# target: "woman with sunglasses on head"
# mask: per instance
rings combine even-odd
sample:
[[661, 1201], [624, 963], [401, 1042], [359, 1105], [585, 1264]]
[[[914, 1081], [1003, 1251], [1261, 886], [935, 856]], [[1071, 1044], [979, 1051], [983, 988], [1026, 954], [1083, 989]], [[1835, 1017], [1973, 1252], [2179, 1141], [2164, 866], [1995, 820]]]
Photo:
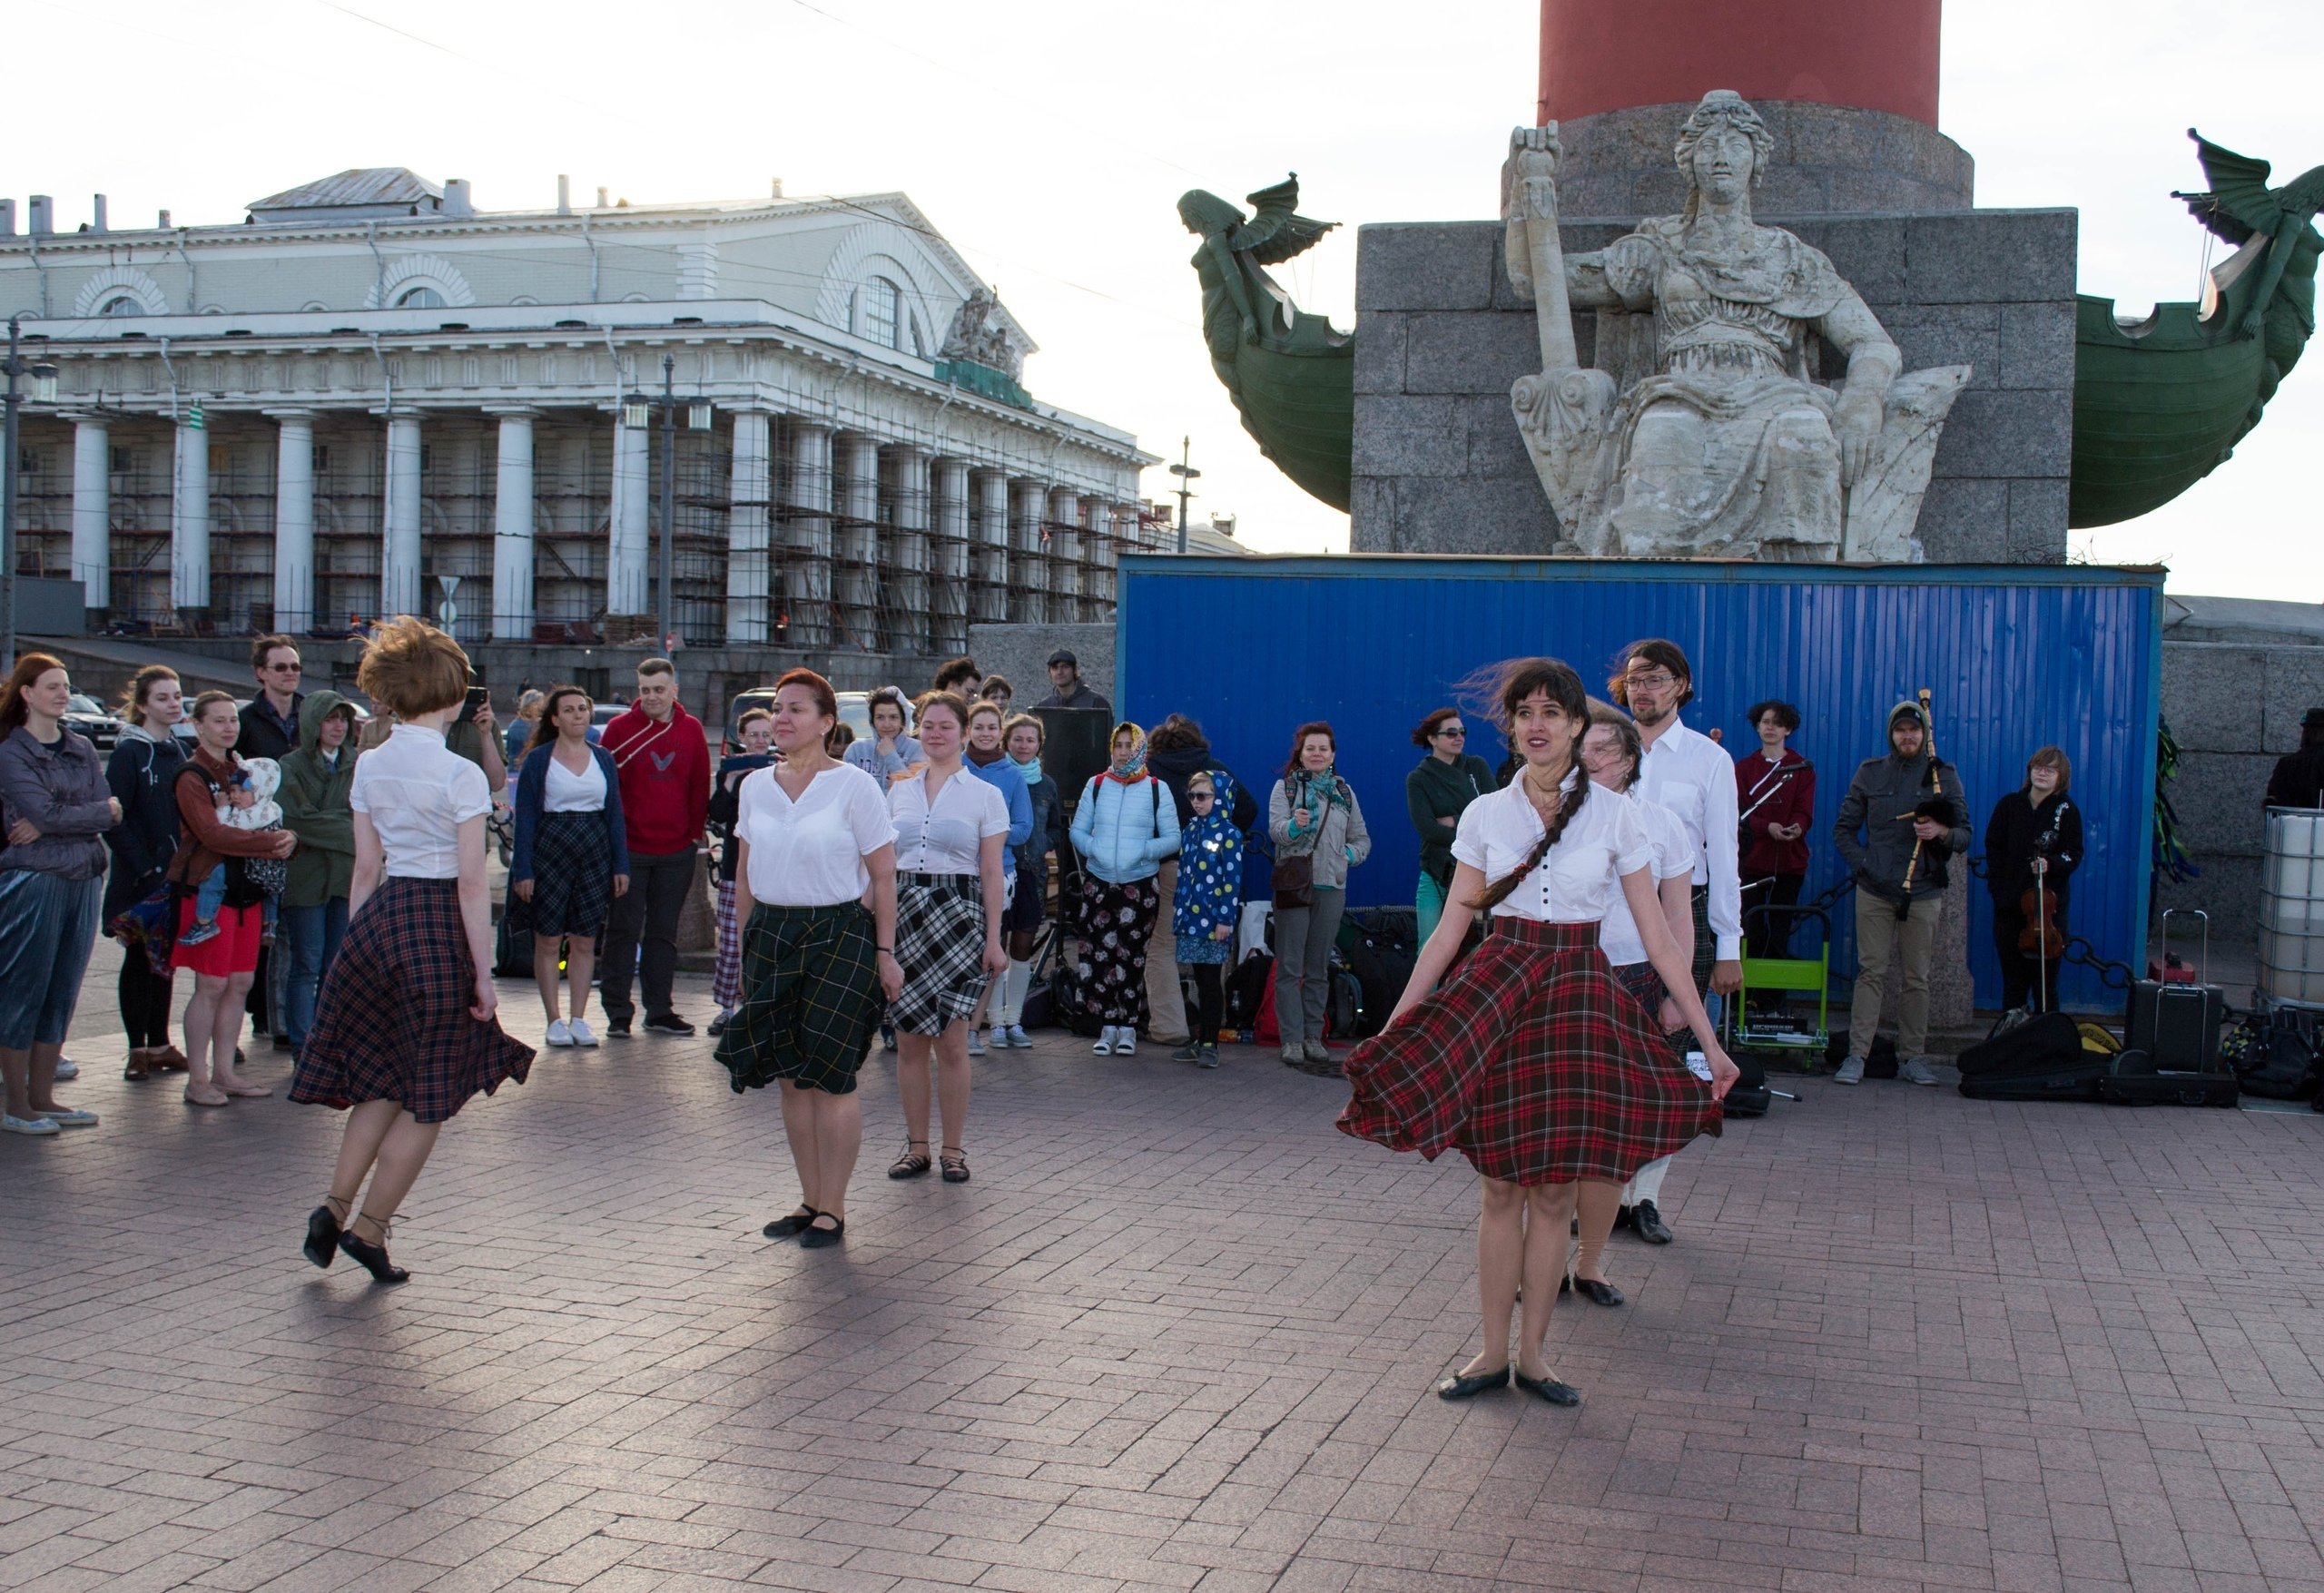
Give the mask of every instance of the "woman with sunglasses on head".
[[[1338, 1122], [1343, 1132], [1428, 1157], [1458, 1149], [1480, 1173], [1482, 1199], [1478, 1250], [1483, 1350], [1437, 1388], [1452, 1401], [1511, 1385], [1555, 1405], [1578, 1404], [1580, 1393], [1551, 1374], [1541, 1348], [1570, 1249], [1578, 1180], [1616, 1183], [1718, 1124], [1718, 1102], [1736, 1077], [1660, 914], [1647, 831], [1631, 804], [1592, 786], [1579, 761], [1590, 711], [1578, 675], [1560, 661], [1533, 657], [1501, 666], [1492, 694], [1525, 763], [1512, 785], [1470, 805], [1457, 826], [1453, 890], [1384, 1032], [1359, 1045], [1344, 1065], [1354, 1097]], [[1627, 900], [1649, 959], [1697, 1036], [1710, 1074], [1707, 1082], [1682, 1065], [1645, 1009], [1623, 992], [1599, 945], [1600, 923], [1616, 891]], [[1492, 933], [1454, 969], [1452, 962], [1476, 913], [1489, 913]], [[1509, 1327], [1522, 1283], [1522, 1318], [1513, 1348]]]
[[1425, 945], [1440, 919], [1454, 871], [1452, 846], [1459, 819], [1471, 802], [1498, 788], [1493, 772], [1483, 758], [1467, 751], [1467, 730], [1459, 709], [1448, 706], [1432, 712], [1413, 731], [1411, 740], [1428, 753], [1406, 777], [1408, 811], [1421, 841], [1420, 877], [1416, 885], [1417, 943]]

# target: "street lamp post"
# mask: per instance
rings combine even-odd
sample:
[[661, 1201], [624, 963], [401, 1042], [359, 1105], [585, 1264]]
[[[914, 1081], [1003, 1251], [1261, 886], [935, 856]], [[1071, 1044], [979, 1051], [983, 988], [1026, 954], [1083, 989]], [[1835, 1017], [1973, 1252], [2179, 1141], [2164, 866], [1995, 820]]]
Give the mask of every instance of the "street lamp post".
[[[665, 648], [675, 633], [675, 436], [681, 402], [675, 396], [675, 357], [665, 352], [662, 362], [665, 387], [660, 401], [662, 440], [662, 481], [659, 548], [656, 566], [659, 590], [656, 609], [658, 634]], [[639, 392], [625, 396], [621, 408], [621, 425], [636, 431], [651, 425], [654, 401]], [[708, 431], [713, 426], [713, 407], [708, 399], [698, 396], [684, 401], [687, 430]]]
[[1168, 467], [1169, 473], [1179, 477], [1181, 484], [1177, 491], [1179, 502], [1177, 552], [1182, 556], [1188, 552], [1188, 502], [1192, 495], [1190, 485], [1192, 480], [1200, 477], [1202, 472], [1190, 465], [1190, 438], [1182, 438], [1182, 461]]
[[31, 398], [37, 402], [54, 402], [56, 397], [56, 366], [44, 361], [27, 365], [19, 356], [21, 313], [8, 318], [8, 351], [0, 367], [6, 376], [4, 440], [0, 440], [0, 669], [13, 669], [17, 655], [15, 516], [19, 467], [18, 427], [20, 403], [19, 377], [29, 376], [32, 384]]

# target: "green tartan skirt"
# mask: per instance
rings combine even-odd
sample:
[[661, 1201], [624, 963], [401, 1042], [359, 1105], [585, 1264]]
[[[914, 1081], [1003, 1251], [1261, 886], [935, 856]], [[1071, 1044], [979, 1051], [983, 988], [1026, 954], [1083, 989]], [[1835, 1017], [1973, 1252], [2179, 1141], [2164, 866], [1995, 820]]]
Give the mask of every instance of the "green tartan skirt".
[[860, 901], [806, 909], [756, 905], [743, 932], [741, 999], [720, 1037], [715, 1054], [737, 1093], [780, 1080], [836, 1095], [852, 1092], [884, 1005], [877, 972], [874, 927], [872, 916]]

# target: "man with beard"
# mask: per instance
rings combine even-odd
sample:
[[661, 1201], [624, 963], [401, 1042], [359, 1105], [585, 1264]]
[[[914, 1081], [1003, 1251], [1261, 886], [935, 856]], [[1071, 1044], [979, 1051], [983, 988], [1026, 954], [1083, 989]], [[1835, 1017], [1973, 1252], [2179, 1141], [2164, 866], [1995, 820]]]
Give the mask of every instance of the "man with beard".
[[[1716, 1019], [1715, 998], [1732, 994], [1741, 987], [1741, 929], [1738, 852], [1738, 816], [1732, 763], [1718, 742], [1683, 724], [1679, 712], [1693, 696], [1690, 663], [1676, 643], [1649, 637], [1631, 644], [1619, 654], [1607, 684], [1610, 697], [1630, 713], [1644, 748], [1635, 790], [1678, 816], [1694, 849], [1695, 983]], [[1662, 1157], [1640, 1168], [1625, 1189], [1619, 1224], [1626, 1224], [1647, 1244], [1669, 1244], [1673, 1236], [1659, 1208], [1659, 1193], [1672, 1158]]]

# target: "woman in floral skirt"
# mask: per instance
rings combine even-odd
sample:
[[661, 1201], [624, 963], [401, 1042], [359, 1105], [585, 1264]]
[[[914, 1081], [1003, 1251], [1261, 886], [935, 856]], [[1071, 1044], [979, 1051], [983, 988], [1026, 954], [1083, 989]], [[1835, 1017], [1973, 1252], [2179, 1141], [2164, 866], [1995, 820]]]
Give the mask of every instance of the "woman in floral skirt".
[[1093, 1048], [1098, 1055], [1133, 1054], [1144, 1002], [1144, 975], [1147, 942], [1161, 907], [1157, 877], [1162, 860], [1177, 854], [1181, 840], [1176, 803], [1165, 782], [1147, 772], [1146, 733], [1136, 723], [1122, 722], [1113, 733], [1109, 769], [1086, 782], [1071, 828], [1071, 838], [1083, 864], [1080, 883], [1084, 959], [1077, 969], [1082, 993], [1104, 1028]]

